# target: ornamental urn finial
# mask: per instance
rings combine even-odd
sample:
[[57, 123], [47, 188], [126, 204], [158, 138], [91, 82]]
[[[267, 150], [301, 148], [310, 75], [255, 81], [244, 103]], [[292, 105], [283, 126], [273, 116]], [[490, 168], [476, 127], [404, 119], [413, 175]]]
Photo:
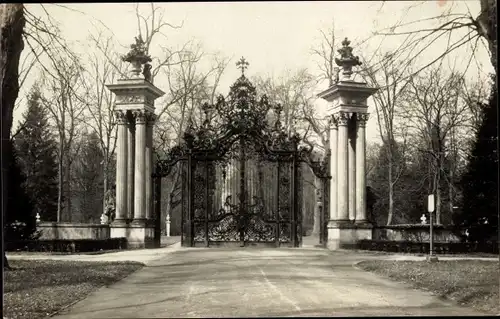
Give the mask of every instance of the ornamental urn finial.
[[353, 48], [349, 46], [351, 42], [346, 38], [342, 42], [342, 48], [338, 49], [338, 53], [340, 54], [340, 58], [335, 58], [335, 62], [338, 66], [342, 68], [342, 74], [346, 79], [350, 79], [353, 72], [352, 69], [354, 67], [362, 64], [360, 61], [358, 56], [354, 56], [352, 52]]
[[122, 61], [131, 63], [132, 67], [131, 73], [135, 77], [139, 77], [142, 71], [142, 65], [152, 61], [151, 57], [147, 53], [145, 43], [140, 35], [137, 37], [135, 37], [135, 43], [130, 46], [131, 50], [124, 56], [122, 56]]

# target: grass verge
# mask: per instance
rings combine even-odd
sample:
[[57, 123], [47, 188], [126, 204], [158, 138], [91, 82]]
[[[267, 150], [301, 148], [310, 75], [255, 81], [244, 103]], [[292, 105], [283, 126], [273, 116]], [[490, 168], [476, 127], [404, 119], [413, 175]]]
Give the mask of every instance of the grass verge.
[[46, 251], [48, 252], [32, 251], [11, 251], [7, 252], [7, 256], [26, 255], [50, 255], [48, 256], [55, 255], [72, 255], [76, 254], [81, 255], [97, 255], [110, 253], [123, 251], [124, 250], [115, 249], [113, 250], [101, 250], [97, 251], [81, 252], [76, 252], [74, 253], [68, 252]]
[[435, 263], [431, 263], [424, 261], [364, 261], [356, 265], [360, 268], [395, 280], [412, 284], [413, 287], [420, 289], [428, 290], [441, 297], [453, 300], [461, 305], [474, 308], [485, 312], [497, 314], [500, 312], [499, 295], [499, 269], [498, 262], [475, 260], [458, 260], [454, 261], [440, 261]]
[[4, 271], [4, 318], [16, 319], [21, 318], [29, 319], [46, 317], [74, 302], [83, 298], [100, 287], [112, 284], [144, 266], [140, 263], [126, 262], [93, 262], [71, 261], [41, 260], [9, 260], [9, 264], [14, 270]]

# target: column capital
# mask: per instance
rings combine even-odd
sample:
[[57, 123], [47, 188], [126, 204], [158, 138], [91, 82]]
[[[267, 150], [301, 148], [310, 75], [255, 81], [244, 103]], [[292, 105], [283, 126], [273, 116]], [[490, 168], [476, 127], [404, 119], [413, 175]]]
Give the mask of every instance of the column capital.
[[330, 129], [337, 129], [338, 127], [338, 116], [337, 114], [333, 114], [329, 117], [328, 122]]
[[367, 113], [356, 113], [356, 117], [357, 121], [359, 127], [365, 127], [367, 122], [369, 118], [369, 114]]
[[114, 111], [117, 124], [122, 125], [127, 124], [128, 120], [127, 116], [127, 112], [124, 110], [116, 110]]
[[152, 112], [147, 112], [146, 117], [147, 125], [149, 126], [153, 126], [157, 118], [157, 116]]
[[136, 124], [145, 124], [147, 121], [147, 114], [148, 112], [144, 110], [136, 110], [132, 111], [133, 116], [135, 119]]
[[337, 121], [339, 126], [347, 126], [352, 116], [352, 113], [348, 112], [341, 112], [343, 111], [336, 113], [337, 117]]

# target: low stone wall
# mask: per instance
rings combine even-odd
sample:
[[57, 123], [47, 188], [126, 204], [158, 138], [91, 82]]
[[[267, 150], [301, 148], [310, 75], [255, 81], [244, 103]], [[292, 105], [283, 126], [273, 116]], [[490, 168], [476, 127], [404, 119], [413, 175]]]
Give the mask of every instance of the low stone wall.
[[40, 231], [41, 235], [39, 239], [44, 240], [69, 239], [75, 240], [80, 239], [85, 239], [104, 240], [110, 238], [110, 230], [109, 225], [78, 223], [68, 223], [46, 222], [41, 222], [37, 224], [37, 231]]
[[[420, 242], [429, 242], [430, 226], [428, 225], [416, 224], [418, 225], [402, 225], [380, 226], [373, 228], [373, 240], [405, 241]], [[439, 225], [434, 225], [433, 230], [435, 242], [461, 242], [460, 237], [454, 234], [450, 227]]]

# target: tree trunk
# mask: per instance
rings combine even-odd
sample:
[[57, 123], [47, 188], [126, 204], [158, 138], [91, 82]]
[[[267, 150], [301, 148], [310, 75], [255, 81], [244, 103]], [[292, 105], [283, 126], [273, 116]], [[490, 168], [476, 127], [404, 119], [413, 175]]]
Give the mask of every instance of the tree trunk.
[[62, 152], [63, 152], [62, 148], [62, 144], [60, 144], [60, 151], [58, 167], [58, 191], [57, 212], [57, 222], [61, 222], [62, 205], [63, 191], [63, 171]]
[[487, 41], [489, 46], [489, 50], [491, 55], [490, 60], [495, 70], [495, 73], [498, 74], [497, 69], [497, 0], [480, 0], [481, 12], [478, 18], [479, 25], [480, 29], [480, 34], [485, 37]]
[[435, 224], [441, 224], [441, 200], [442, 196], [441, 191], [439, 174], [438, 174], [436, 186], [436, 219]]
[[[108, 171], [107, 164], [104, 165], [103, 180], [103, 193], [102, 191], [103, 196], [102, 203], [103, 215], [106, 214], [106, 196], [108, 189]], [[107, 163], [107, 161], [104, 162]]]
[[[64, 207], [65, 217], [66, 215], [65, 221], [70, 222], [72, 222], [71, 200], [72, 199], [71, 194], [71, 173], [69, 159], [66, 159], [66, 164], [64, 168], [64, 176], [63, 185], [65, 186], [64, 193]], [[70, 156], [69, 151], [67, 155], [66, 156]], [[78, 222], [80, 219], [77, 218], [76, 221]], [[86, 191], [86, 195], [88, 195], [87, 193]], [[80, 218], [82, 217], [81, 215]]]
[[449, 179], [448, 194], [449, 200], [449, 204], [450, 220], [453, 221], [454, 209], [454, 191], [453, 187], [454, 179], [454, 175], [453, 168], [454, 170], [453, 166], [450, 171]]
[[[8, 189], [7, 189], [9, 161], [10, 154], [5, 153], [9, 149], [10, 135], [13, 119], [13, 110], [19, 91], [18, 73], [20, 56], [24, 46], [22, 36], [25, 23], [23, 11], [23, 4], [14, 3], [8, 4], [0, 4], [0, 26], [1, 30], [0, 47], [0, 77], [1, 115], [1, 149], [0, 153], [1, 161], [1, 179], [0, 177], [2, 195], [1, 202], [2, 216], [5, 216], [7, 208]], [[2, 249], [4, 252], [4, 267], [9, 266], [5, 253], [2, 240]]]
[[389, 203], [388, 212], [387, 225], [389, 225], [392, 223], [394, 208], [394, 194], [393, 173], [393, 165], [392, 156], [388, 155], [388, 191]]
[[438, 155], [436, 168], [435, 179], [436, 200], [435, 207], [436, 213], [436, 217], [435, 224], [441, 224], [441, 200], [442, 196], [441, 191], [441, 173], [442, 169], [441, 152], [439, 152]]
[[450, 160], [449, 171], [448, 191], [449, 209], [450, 219], [453, 224], [454, 210], [454, 177], [455, 179], [454, 173], [456, 165], [456, 160], [457, 156], [456, 152], [454, 136], [454, 130], [452, 130], [451, 135], [450, 148], [452, 152], [452, 155]]

